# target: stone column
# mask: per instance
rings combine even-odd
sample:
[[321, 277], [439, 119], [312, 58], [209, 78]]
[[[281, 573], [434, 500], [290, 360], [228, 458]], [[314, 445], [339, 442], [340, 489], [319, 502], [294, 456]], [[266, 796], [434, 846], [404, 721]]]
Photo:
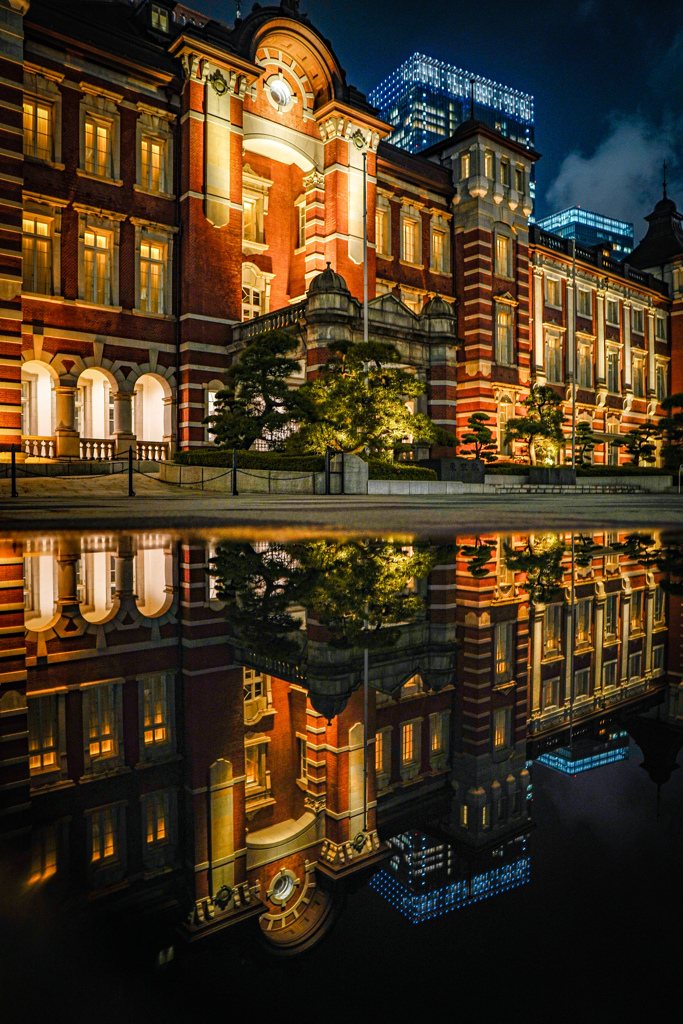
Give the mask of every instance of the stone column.
[[541, 267], [534, 266], [533, 271], [533, 334], [535, 377], [541, 385], [545, 382], [543, 324], [543, 271]]
[[596, 365], [596, 385], [604, 387], [606, 382], [605, 355], [605, 290], [599, 287], [596, 291], [596, 328], [597, 342]]
[[623, 305], [623, 364], [622, 387], [624, 392], [632, 392], [631, 327], [631, 302], [625, 301]]
[[174, 396], [171, 395], [163, 398], [163, 440], [169, 447], [169, 452], [174, 452], [177, 448], [176, 425], [176, 402]]
[[646, 394], [649, 396], [655, 394], [655, 335], [654, 328], [655, 310], [651, 308], [647, 310], [646, 346], [647, 350], [647, 381]]
[[79, 540], [63, 539], [59, 543], [57, 558], [58, 582], [58, 605], [62, 607], [71, 606], [78, 604], [77, 587], [77, 576], [78, 564], [81, 556]]
[[622, 631], [621, 654], [620, 680], [623, 685], [627, 680], [628, 674], [628, 654], [630, 630], [630, 619], [631, 591], [630, 589], [622, 594]]
[[121, 536], [119, 540], [118, 552], [115, 558], [115, 579], [116, 595], [119, 599], [135, 597], [135, 583], [134, 579], [136, 551], [131, 536]]
[[545, 604], [533, 604], [532, 609], [533, 620], [531, 628], [532, 636], [532, 714], [541, 711], [542, 668], [543, 648], [543, 628], [545, 609]]
[[594, 694], [602, 693], [603, 687], [603, 653], [604, 631], [604, 614], [605, 610], [606, 596], [603, 585], [599, 583], [595, 601], [594, 648]]
[[133, 394], [118, 391], [114, 396], [114, 435], [116, 446], [116, 455], [126, 453], [131, 446], [135, 446], [136, 438], [132, 431], [132, 408]]
[[56, 399], [56, 419], [57, 425], [55, 430], [57, 458], [78, 458], [80, 454], [80, 441], [79, 434], [75, 427], [75, 403], [77, 390], [75, 385], [60, 385], [54, 388]]

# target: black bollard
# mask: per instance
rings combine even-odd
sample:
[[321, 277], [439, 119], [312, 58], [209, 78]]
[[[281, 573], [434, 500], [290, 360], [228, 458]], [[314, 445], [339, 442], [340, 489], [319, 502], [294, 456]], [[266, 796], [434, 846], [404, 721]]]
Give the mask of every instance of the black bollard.
[[237, 461], [236, 450], [237, 449], [233, 448], [233, 456], [232, 479], [232, 496], [238, 496], [237, 479]]
[[131, 445], [128, 450], [128, 496], [135, 496], [135, 492], [133, 488], [133, 449]]
[[14, 443], [11, 446], [11, 495], [13, 498], [19, 496], [16, 484], [16, 449]]
[[331, 490], [331, 453], [328, 447], [325, 454], [325, 494], [330, 496]]

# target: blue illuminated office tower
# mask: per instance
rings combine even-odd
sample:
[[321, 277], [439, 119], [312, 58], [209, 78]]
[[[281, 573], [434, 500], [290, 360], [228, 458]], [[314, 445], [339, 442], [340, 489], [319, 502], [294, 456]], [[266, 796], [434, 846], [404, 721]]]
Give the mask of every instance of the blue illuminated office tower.
[[473, 105], [474, 118], [486, 123], [507, 137], [529, 148], [534, 147], [534, 105], [532, 96], [441, 61], [415, 53], [371, 91], [368, 97], [371, 104], [379, 109], [380, 116], [395, 128], [387, 141], [411, 153], [416, 153], [453, 134], [459, 125], [471, 117]]
[[540, 229], [563, 237], [573, 239], [581, 245], [594, 246], [606, 241], [610, 242], [617, 258], [621, 258], [634, 249], [634, 224], [618, 220], [584, 209], [578, 205], [537, 220], [537, 225]]

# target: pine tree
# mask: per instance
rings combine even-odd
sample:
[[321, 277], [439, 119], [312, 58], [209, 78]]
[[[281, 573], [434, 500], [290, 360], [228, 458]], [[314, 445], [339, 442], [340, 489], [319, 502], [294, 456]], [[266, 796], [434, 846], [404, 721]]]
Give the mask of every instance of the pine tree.
[[469, 451], [461, 449], [461, 455], [481, 460], [488, 463], [496, 460], [497, 452], [497, 446], [493, 440], [493, 434], [490, 428], [485, 425], [492, 420], [486, 413], [476, 412], [468, 417], [468, 431], [463, 434], [461, 440], [462, 444], [470, 445]]
[[527, 446], [527, 457], [532, 465], [536, 465], [537, 448], [545, 441], [555, 448], [564, 441], [562, 426], [564, 419], [562, 408], [562, 398], [548, 385], [533, 387], [528, 397], [522, 403], [528, 411], [526, 416], [510, 419], [507, 425], [506, 442], [522, 441]]
[[676, 393], [663, 399], [661, 404], [665, 411], [665, 415], [659, 419], [658, 426], [663, 435], [662, 456], [665, 467], [671, 469], [678, 469], [683, 461], [683, 393]]
[[223, 448], [249, 449], [256, 440], [266, 440], [273, 449], [281, 449], [288, 432], [309, 414], [305, 393], [300, 389], [291, 388], [287, 381], [299, 368], [299, 361], [291, 355], [297, 344], [297, 339], [283, 330], [269, 330], [249, 338], [243, 351], [227, 372], [226, 387], [216, 394], [215, 414], [205, 418], [216, 444]]
[[638, 466], [642, 463], [651, 463], [656, 461], [656, 446], [655, 441], [661, 434], [660, 426], [649, 421], [647, 423], [630, 429], [626, 435], [611, 442], [614, 447], [624, 448], [630, 456], [633, 465]]
[[594, 450], [598, 441], [593, 431], [590, 423], [583, 421], [577, 425], [575, 442], [576, 446], [576, 464], [579, 468], [590, 464], [588, 454]]

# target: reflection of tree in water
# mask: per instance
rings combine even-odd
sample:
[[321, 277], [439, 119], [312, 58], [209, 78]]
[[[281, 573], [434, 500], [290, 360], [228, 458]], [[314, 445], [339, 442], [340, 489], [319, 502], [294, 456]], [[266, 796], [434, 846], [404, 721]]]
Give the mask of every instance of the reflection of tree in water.
[[409, 547], [388, 541], [372, 540], [298, 542], [256, 550], [247, 543], [220, 544], [210, 572], [215, 576], [217, 596], [225, 603], [232, 630], [255, 651], [286, 659], [300, 653], [299, 621], [291, 612], [292, 606], [302, 606], [310, 610], [332, 633], [331, 644], [342, 647], [391, 643], [396, 632], [383, 629], [381, 637], [376, 636], [381, 628], [412, 620], [424, 610], [424, 600], [415, 592], [415, 581], [427, 575], [437, 562], [438, 548], [430, 545]]
[[495, 542], [482, 542], [480, 538], [476, 536], [474, 545], [470, 546], [464, 545], [460, 550], [461, 555], [464, 557], [468, 564], [468, 572], [475, 578], [485, 578], [491, 574], [491, 566], [489, 565], [497, 546]]
[[566, 545], [555, 535], [529, 536], [523, 548], [517, 550], [505, 541], [504, 548], [506, 565], [509, 570], [526, 574], [526, 580], [519, 586], [528, 594], [531, 601], [536, 604], [550, 602], [555, 598], [561, 587], [563, 575], [562, 560], [566, 552]]

